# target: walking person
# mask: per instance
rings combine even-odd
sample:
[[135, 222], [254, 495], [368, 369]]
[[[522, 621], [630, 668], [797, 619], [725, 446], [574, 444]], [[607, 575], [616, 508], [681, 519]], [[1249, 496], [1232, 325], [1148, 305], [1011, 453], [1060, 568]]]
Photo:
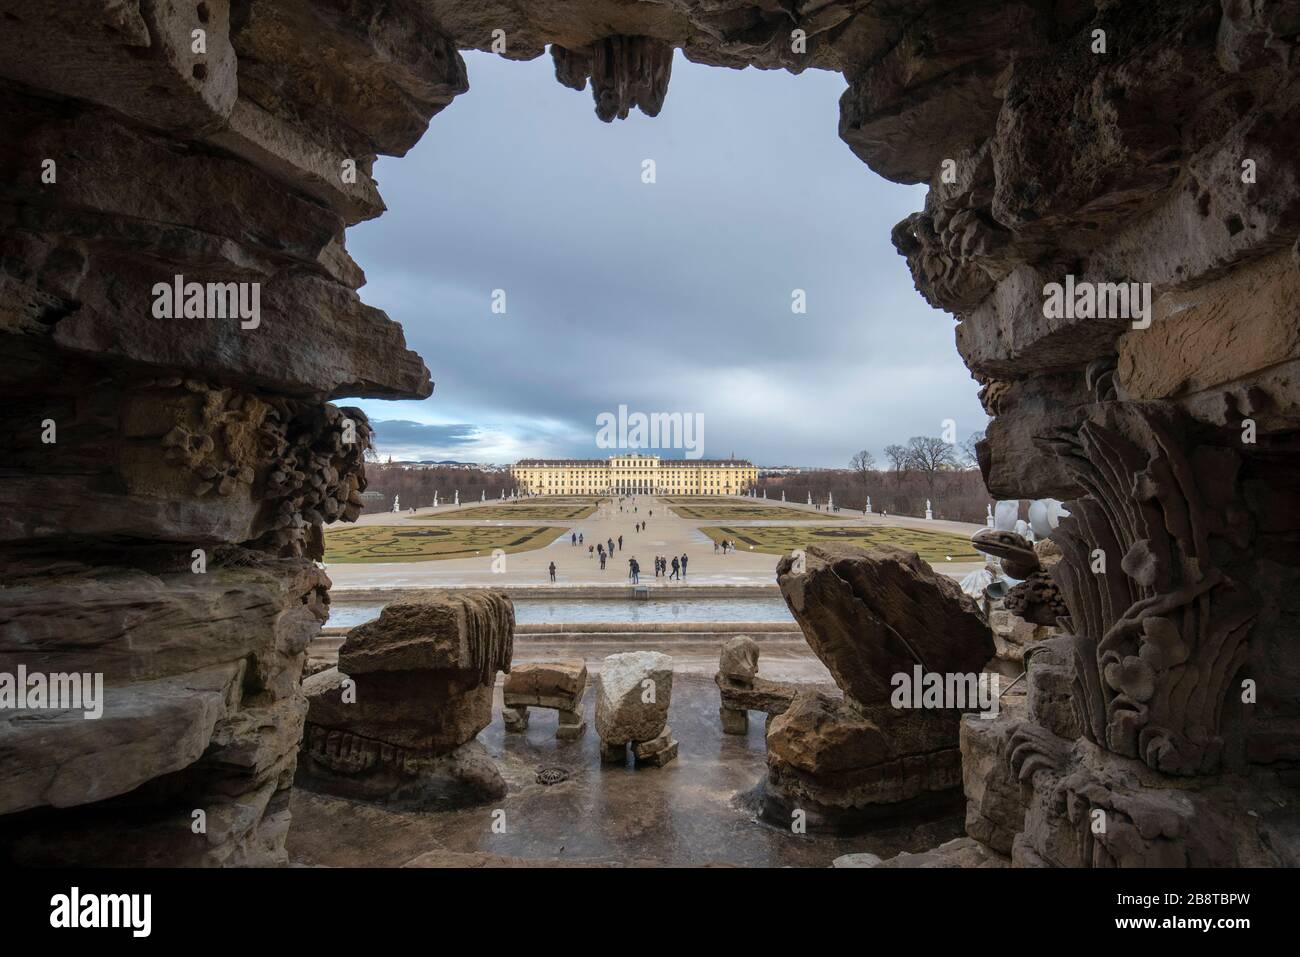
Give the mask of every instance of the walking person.
[[552, 583], [556, 582], [556, 564], [552, 561], [549, 565], [549, 570], [550, 580]]
[[623, 545], [623, 535], [619, 535], [617, 540], [618, 542], [618, 547], [621, 552]]
[[576, 533], [571, 535], [571, 545], [576, 547], [577, 543], [577, 537]]
[[603, 550], [599, 552], [599, 565], [601, 571], [605, 570], [606, 566], [606, 554]]
[[683, 580], [686, 577], [688, 557], [684, 552], [681, 556], [681, 574]]
[[679, 559], [675, 556], [674, 556], [671, 563], [672, 569], [672, 573], [668, 577], [671, 579], [675, 579], [680, 580], [679, 575]]

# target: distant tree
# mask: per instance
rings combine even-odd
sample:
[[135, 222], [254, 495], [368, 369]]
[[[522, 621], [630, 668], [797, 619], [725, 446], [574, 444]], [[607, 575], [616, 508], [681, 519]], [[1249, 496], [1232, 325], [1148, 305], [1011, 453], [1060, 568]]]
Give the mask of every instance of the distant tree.
[[864, 494], [869, 494], [872, 477], [876, 470], [875, 458], [868, 450], [861, 450], [851, 458], [850, 466], [857, 474], [862, 483]]
[[981, 430], [972, 433], [960, 444], [961, 464], [963, 468], [978, 468], [977, 444], [985, 440], [986, 435], [985, 431]]
[[914, 436], [907, 442], [906, 453], [911, 468], [922, 474], [931, 497], [938, 477], [941, 473], [958, 468], [958, 460], [953, 446], [939, 437], [927, 436]]
[[905, 473], [911, 470], [911, 459], [908, 447], [895, 444], [885, 447], [885, 456], [889, 460], [891, 469], [895, 474], [896, 481]]

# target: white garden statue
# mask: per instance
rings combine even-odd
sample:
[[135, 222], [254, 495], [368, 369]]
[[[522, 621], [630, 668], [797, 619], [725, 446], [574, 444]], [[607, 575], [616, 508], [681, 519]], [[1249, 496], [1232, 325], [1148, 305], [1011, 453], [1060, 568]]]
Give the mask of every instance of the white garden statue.
[[995, 519], [993, 527], [1001, 531], [1014, 531], [1019, 512], [1019, 500], [1004, 500], [996, 502], [994, 510]]
[[1070, 513], [1063, 507], [1063, 503], [1058, 500], [1049, 498], [1031, 501], [1029, 508], [1029, 523], [1036, 539], [1047, 539], [1051, 533], [1058, 525], [1062, 517], [1068, 517]]
[[393, 512], [396, 513], [400, 511], [400, 495], [395, 495], [394, 502], [392, 509]]
[[931, 502], [928, 498], [926, 501], [925, 518], [932, 521], [933, 517]]

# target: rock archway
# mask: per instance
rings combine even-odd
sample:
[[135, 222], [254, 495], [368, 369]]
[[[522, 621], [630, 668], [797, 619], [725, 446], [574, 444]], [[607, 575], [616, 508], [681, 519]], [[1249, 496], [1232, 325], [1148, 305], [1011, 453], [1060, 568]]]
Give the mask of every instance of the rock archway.
[[[103, 672], [111, 705], [102, 720], [0, 721], [0, 823], [9, 857], [24, 861], [238, 864], [282, 861], [290, 782], [303, 724], [302, 653], [328, 605], [328, 580], [316, 567], [323, 523], [355, 517], [364, 483], [365, 417], [329, 403], [335, 396], [427, 397], [433, 384], [396, 324], [357, 297], [363, 276], [344, 248], [344, 228], [384, 211], [371, 170], [376, 155], [402, 155], [467, 83], [459, 50], [475, 48], [523, 59], [552, 51], [559, 83], [592, 90], [600, 119], [669, 108], [671, 51], [714, 66], [838, 70], [846, 76], [839, 135], [873, 170], [895, 181], [930, 184], [925, 206], [893, 231], [923, 297], [957, 317], [956, 342], [994, 418], [980, 463], [995, 496], [1070, 499], [1057, 578], [1074, 634], [1043, 649], [1031, 674], [1031, 712], [1006, 738], [1024, 811], [1010, 851], [1019, 864], [1256, 863], [1286, 858], [1276, 834], [1295, 807], [1273, 800], [1300, 757], [1300, 644], [1296, 637], [1300, 303], [1300, 80], [1295, 67], [1300, 16], [1294, 3], [1184, 0], [1131, 4], [1074, 0], [713, 1], [458, 4], [455, 0], [0, 0], [0, 87], [7, 145], [0, 157], [0, 331], [5, 458], [0, 486], [0, 666]], [[1137, 284], [1151, 294], [1149, 315], [1043, 308], [1051, 285]]]

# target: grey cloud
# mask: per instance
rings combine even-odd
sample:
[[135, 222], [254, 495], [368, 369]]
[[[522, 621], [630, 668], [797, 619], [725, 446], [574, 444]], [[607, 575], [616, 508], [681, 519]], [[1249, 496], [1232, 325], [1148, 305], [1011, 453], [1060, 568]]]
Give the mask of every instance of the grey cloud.
[[[349, 248], [370, 277], [362, 295], [404, 324], [408, 342], [426, 358], [438, 387], [419, 417], [503, 429], [535, 456], [594, 454], [595, 417], [624, 403], [640, 411], [698, 411], [706, 416], [706, 454], [818, 465], [844, 465], [852, 452], [939, 431], [942, 419], [956, 418], [961, 435], [985, 426], [975, 387], [954, 349], [952, 319], [923, 303], [889, 238], [892, 225], [922, 204], [923, 190], [887, 183], [858, 161], [836, 135], [841, 77], [812, 70], [802, 75], [707, 68], [678, 59], [661, 116], [602, 125], [592, 114], [590, 98], [556, 84], [548, 56], [524, 64], [470, 53], [471, 91], [434, 119], [424, 140], [403, 159], [381, 159], [376, 172], [390, 211], [349, 231]], [[489, 312], [489, 296], [498, 287], [508, 294], [505, 317]], [[791, 313], [791, 291], [807, 290], [808, 314]], [[658, 183], [641, 183], [642, 159], [656, 159]], [[529, 428], [541, 420], [563, 427]]]

